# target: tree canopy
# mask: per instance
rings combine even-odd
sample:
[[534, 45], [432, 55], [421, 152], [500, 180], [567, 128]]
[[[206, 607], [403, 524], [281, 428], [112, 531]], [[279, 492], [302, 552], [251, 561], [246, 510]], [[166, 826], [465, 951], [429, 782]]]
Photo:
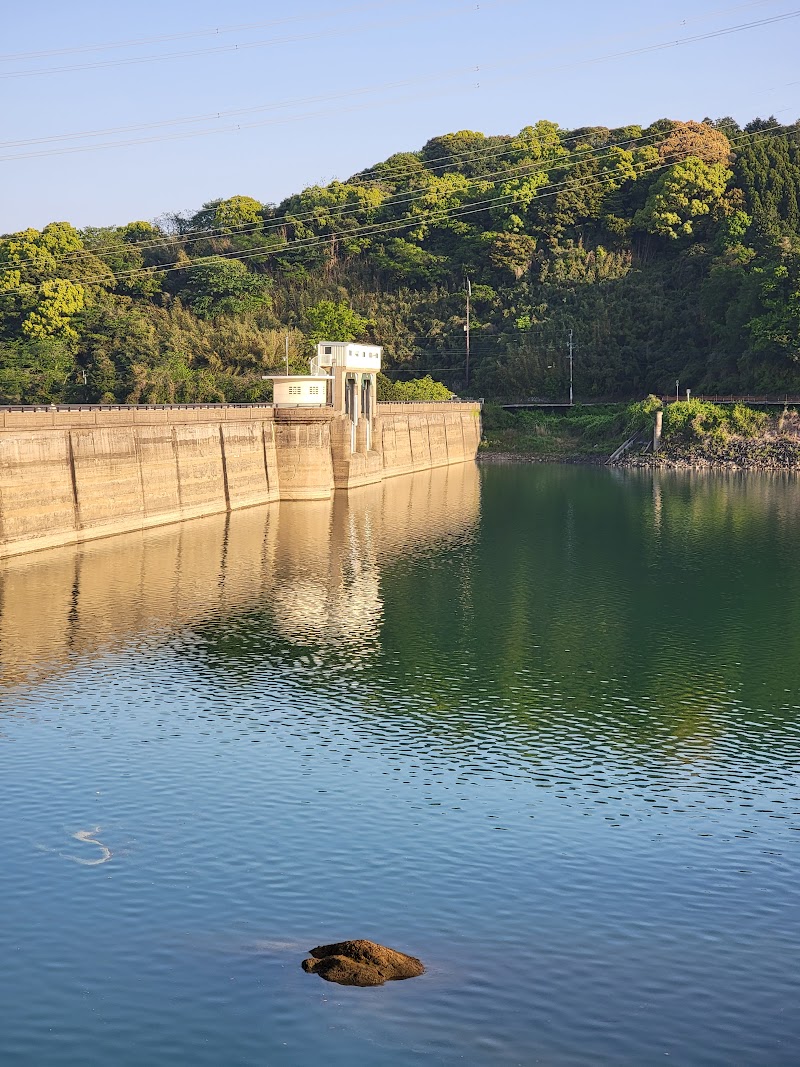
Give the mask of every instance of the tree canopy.
[[470, 386], [475, 396], [563, 398], [569, 385], [568, 338], [573, 337], [575, 392], [584, 397], [628, 398], [666, 390], [676, 377], [696, 391], [800, 390], [800, 126], [757, 117], [743, 127], [727, 116], [699, 121], [659, 120], [647, 126], [561, 128], [549, 120], [532, 121], [517, 132], [493, 137], [468, 129], [435, 137], [417, 151], [402, 151], [347, 179], [308, 187], [276, 204], [244, 194], [211, 199], [194, 212], [80, 230], [62, 221], [0, 237], [0, 402], [264, 399], [269, 394], [261, 375], [284, 366], [286, 334], [290, 335], [290, 366], [302, 372], [318, 340], [357, 340], [384, 345], [385, 395], [429, 391], [438, 379], [443, 390], [465, 395], [465, 320], [467, 279], [471, 290]]

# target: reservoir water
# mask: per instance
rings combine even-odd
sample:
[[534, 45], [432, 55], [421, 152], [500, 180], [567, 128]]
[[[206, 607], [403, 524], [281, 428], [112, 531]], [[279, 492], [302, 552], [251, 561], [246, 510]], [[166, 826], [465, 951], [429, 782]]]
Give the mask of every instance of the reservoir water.
[[[800, 483], [789, 476], [658, 474], [553, 466], [463, 466], [396, 479], [321, 503], [285, 503], [0, 563], [0, 1062], [6, 1067], [338, 1065], [498, 1065], [797, 1064], [800, 1029]], [[424, 959], [425, 976], [372, 989], [342, 988], [301, 972], [300, 962], [313, 945], [351, 937], [369, 937]]]

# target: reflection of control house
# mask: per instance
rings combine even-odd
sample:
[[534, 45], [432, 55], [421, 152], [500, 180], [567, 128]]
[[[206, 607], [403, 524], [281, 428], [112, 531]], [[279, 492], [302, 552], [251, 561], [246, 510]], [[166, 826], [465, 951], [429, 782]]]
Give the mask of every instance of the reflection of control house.
[[336, 413], [350, 418], [352, 447], [355, 451], [356, 427], [361, 419], [366, 420], [367, 449], [370, 442], [376, 395], [376, 379], [381, 363], [382, 346], [367, 345], [348, 342], [323, 342], [317, 345], [317, 352], [310, 362], [311, 375], [269, 375], [274, 384], [274, 404], [278, 407], [332, 407]]

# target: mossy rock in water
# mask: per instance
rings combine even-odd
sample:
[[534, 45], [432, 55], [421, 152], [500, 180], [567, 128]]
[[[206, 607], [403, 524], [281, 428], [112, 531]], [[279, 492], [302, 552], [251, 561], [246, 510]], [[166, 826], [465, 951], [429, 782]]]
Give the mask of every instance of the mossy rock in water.
[[317, 947], [311, 950], [311, 957], [304, 960], [301, 967], [308, 973], [315, 973], [326, 980], [346, 985], [363, 986], [376, 986], [388, 981], [416, 977], [424, 973], [424, 967], [419, 959], [367, 940], [353, 940]]

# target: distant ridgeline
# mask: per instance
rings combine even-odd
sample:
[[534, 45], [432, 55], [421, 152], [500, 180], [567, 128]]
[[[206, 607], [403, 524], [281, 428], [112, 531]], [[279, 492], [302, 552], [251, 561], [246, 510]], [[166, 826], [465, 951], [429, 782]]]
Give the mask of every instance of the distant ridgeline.
[[[568, 387], [567, 339], [572, 330], [576, 396], [625, 398], [687, 386], [702, 392], [796, 392], [800, 386], [800, 126], [759, 118], [741, 128], [729, 117], [700, 123], [659, 120], [650, 127], [564, 129], [543, 120], [513, 135], [488, 137], [468, 130], [435, 138], [417, 152], [399, 153], [346, 181], [307, 189], [274, 207], [243, 195], [209, 203], [192, 215], [79, 231], [63, 221], [0, 238], [0, 403], [125, 403], [263, 401], [272, 395], [262, 375], [286, 370], [304, 374], [315, 343], [326, 337], [381, 343], [386, 374], [378, 380], [378, 400], [425, 399], [440, 381], [459, 394], [500, 398], [564, 398]], [[466, 279], [470, 279], [470, 376], [465, 378]]]

